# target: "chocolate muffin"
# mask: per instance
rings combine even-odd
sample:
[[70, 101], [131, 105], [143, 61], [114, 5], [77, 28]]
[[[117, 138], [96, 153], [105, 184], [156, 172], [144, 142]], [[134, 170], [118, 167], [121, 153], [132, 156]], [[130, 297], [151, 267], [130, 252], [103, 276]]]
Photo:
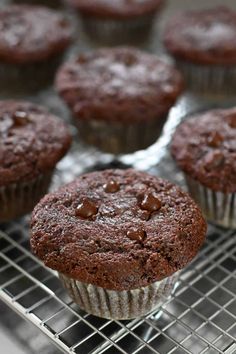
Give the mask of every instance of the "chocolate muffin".
[[58, 65], [60, 63], [64, 53], [71, 41], [72, 31], [70, 24], [61, 14], [47, 8], [37, 6], [23, 5], [12, 5], [0, 9], [0, 83], [0, 88], [3, 93], [15, 91], [22, 92], [41, 88], [51, 83]]
[[198, 90], [210, 91], [220, 93], [231, 93], [236, 91], [235, 83], [236, 81], [236, 11], [223, 6], [210, 9], [205, 9], [198, 11], [189, 11], [178, 14], [168, 22], [164, 36], [164, 43], [168, 51], [175, 59], [179, 67], [184, 74], [191, 88]]
[[72, 111], [77, 125], [80, 137], [87, 143], [93, 145], [106, 152], [117, 154], [124, 154], [147, 148], [156, 141], [160, 134], [170, 109], [175, 103], [178, 97], [183, 92], [183, 80], [178, 71], [157, 57], [129, 47], [119, 47], [112, 49], [102, 49], [89, 53], [83, 54], [63, 65], [56, 76], [56, 89]]
[[66, 0], [70, 5], [77, 9], [84, 26], [91, 38], [107, 44], [120, 44], [129, 43], [134, 40], [137, 41], [144, 40], [150, 32], [155, 19], [163, 6], [164, 0], [145, 0], [141, 1], [133, 0], [118, 0], [114, 1], [106, 0]]
[[179, 270], [186, 266], [196, 255], [205, 240], [206, 224], [199, 209], [189, 196], [178, 187], [169, 182], [142, 172], [131, 170], [108, 170], [82, 175], [73, 182], [63, 187], [56, 192], [45, 196], [36, 207], [33, 213], [31, 227], [31, 241], [32, 251], [49, 267], [58, 271], [61, 279], [74, 300], [80, 307], [88, 312], [101, 317], [117, 319], [126, 319], [142, 316], [160, 306], [173, 290]]
[[226, 227], [236, 227], [236, 200], [235, 196], [236, 188], [236, 108], [221, 110], [214, 110], [191, 117], [179, 126], [173, 138], [171, 151], [173, 156], [184, 173], [186, 178], [190, 193], [199, 204], [207, 218], [213, 222]]
[[10, 100], [8, 101], [0, 101], [0, 206], [0, 222], [4, 221], [8, 221], [31, 211], [35, 205], [47, 191], [55, 165], [65, 154], [70, 146], [71, 139], [68, 130], [62, 121], [48, 112], [43, 108], [34, 104], [23, 102]]

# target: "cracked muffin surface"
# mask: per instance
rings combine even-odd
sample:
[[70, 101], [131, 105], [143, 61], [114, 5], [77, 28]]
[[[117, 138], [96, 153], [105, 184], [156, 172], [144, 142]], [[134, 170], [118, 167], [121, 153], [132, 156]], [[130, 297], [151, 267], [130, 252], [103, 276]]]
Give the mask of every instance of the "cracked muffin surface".
[[205, 186], [215, 191], [220, 191], [226, 193], [234, 193], [236, 190], [236, 108], [222, 109], [212, 110], [192, 116], [191, 118], [183, 122], [177, 129], [172, 140], [171, 152], [178, 165], [185, 173]]
[[71, 143], [71, 137], [68, 129], [64, 123], [58, 118], [52, 114], [48, 112], [45, 108], [29, 102], [12, 100], [4, 100], [0, 102], [0, 187], [21, 181], [29, 181], [41, 174], [52, 170], [60, 159], [65, 155], [69, 148]]
[[148, 285], [169, 276], [189, 263], [197, 253], [204, 241], [206, 230], [206, 224], [199, 209], [189, 196], [178, 187], [169, 182], [142, 172], [130, 170], [108, 170], [86, 174], [79, 177], [73, 182], [44, 197], [34, 210], [31, 225], [31, 244], [33, 252], [49, 267], [77, 280], [114, 290], [124, 290], [133, 289]]

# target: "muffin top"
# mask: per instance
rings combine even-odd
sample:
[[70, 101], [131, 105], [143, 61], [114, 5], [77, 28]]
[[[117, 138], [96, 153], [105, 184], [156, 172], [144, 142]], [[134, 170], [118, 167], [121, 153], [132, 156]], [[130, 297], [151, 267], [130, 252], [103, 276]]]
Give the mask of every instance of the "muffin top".
[[140, 16], [147, 14], [153, 13], [153, 11], [159, 10], [163, 4], [164, 0], [141, 0], [143, 1], [137, 0], [67, 0], [71, 5], [79, 9], [83, 13], [92, 16], [100, 17], [117, 18], [126, 18]]
[[173, 156], [182, 170], [205, 186], [215, 191], [219, 191], [227, 193], [236, 193], [236, 108], [221, 110], [214, 110], [199, 114], [184, 122], [177, 128], [173, 138], [171, 150]]
[[45, 7], [25, 5], [11, 5], [0, 9], [0, 60], [10, 63], [15, 63], [20, 64], [45, 60], [55, 55], [64, 51], [71, 41], [72, 35], [72, 28], [66, 19], [58, 13]]
[[43, 108], [31, 103], [10, 100], [8, 101], [0, 101], [0, 186], [6, 185], [20, 181], [27, 181], [34, 178], [40, 174], [51, 170], [55, 165], [64, 155], [70, 147], [71, 138], [68, 130], [62, 121], [48, 112]]
[[110, 49], [102, 49], [81, 55], [77, 58], [63, 65], [57, 74], [56, 85], [58, 91], [79, 119], [91, 119], [111, 121], [144, 121], [154, 119], [166, 114], [177, 98], [183, 90], [183, 83], [181, 75], [172, 67], [157, 57], [129, 47], [118, 47]]
[[206, 224], [199, 209], [189, 196], [178, 187], [166, 181], [143, 172], [138, 172], [129, 168], [129, 170], [109, 170], [82, 175], [73, 182], [63, 187], [56, 192], [45, 196], [34, 210], [32, 218], [31, 246], [33, 251], [47, 266], [75, 279], [109, 289], [120, 290], [127, 290], [145, 286], [169, 276], [189, 263], [197, 253], [205, 238]]
[[175, 15], [175, 17], [170, 20], [166, 28], [164, 38], [164, 42], [168, 51], [175, 57], [188, 61], [200, 64], [233, 65], [236, 63], [236, 11], [223, 6], [221, 6], [211, 9], [196, 11], [189, 11]]

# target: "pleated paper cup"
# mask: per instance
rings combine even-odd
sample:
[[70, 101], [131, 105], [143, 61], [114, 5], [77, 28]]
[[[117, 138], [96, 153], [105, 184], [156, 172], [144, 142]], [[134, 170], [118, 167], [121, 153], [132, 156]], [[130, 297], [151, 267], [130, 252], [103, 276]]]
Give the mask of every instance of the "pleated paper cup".
[[174, 290], [177, 283], [179, 271], [171, 276], [156, 282], [148, 286], [136, 289], [120, 291], [108, 290], [91, 284], [87, 284], [70, 278], [60, 273], [59, 276], [64, 286], [68, 291], [74, 302], [78, 304], [81, 309], [95, 316], [102, 317], [101, 318], [122, 320], [131, 319], [143, 316], [160, 307], [164, 304]]
[[193, 91], [205, 94], [232, 95], [236, 93], [236, 66], [204, 65], [197, 64], [188, 62], [180, 59], [175, 59], [176, 66], [182, 73], [185, 79], [187, 86]]
[[123, 19], [101, 19], [94, 16], [90, 16], [79, 13], [79, 17], [81, 18], [84, 29], [92, 40], [100, 42], [109, 45], [117, 45], [127, 43], [134, 41], [139, 41], [145, 40], [150, 33], [157, 15], [154, 13], [133, 18]]
[[79, 136], [86, 144], [96, 146], [99, 150], [117, 155], [126, 154], [145, 149], [155, 143], [160, 136], [164, 125], [167, 119], [167, 115], [166, 115], [150, 121], [140, 122], [136, 122], [127, 124], [120, 122], [111, 122], [93, 119], [94, 120], [82, 120], [76, 119], [75, 122], [78, 128]]
[[52, 175], [52, 170], [49, 173], [43, 174], [32, 180], [25, 182], [20, 182], [0, 187], [0, 222], [6, 222], [16, 218], [24, 215], [32, 211], [34, 207], [39, 201], [47, 192], [50, 184]]
[[186, 182], [188, 187], [189, 193], [198, 204], [201, 208], [204, 214], [209, 221], [220, 226], [228, 228], [236, 228], [236, 198], [235, 193], [226, 193], [218, 192], [204, 186], [197, 181], [187, 175], [185, 175]]

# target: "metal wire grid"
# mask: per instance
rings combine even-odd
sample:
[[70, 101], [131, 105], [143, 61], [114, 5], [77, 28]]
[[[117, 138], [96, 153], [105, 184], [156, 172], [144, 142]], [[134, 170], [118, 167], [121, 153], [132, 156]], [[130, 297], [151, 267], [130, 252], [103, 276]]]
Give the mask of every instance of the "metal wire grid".
[[[216, 353], [236, 354], [236, 233], [211, 226], [206, 244], [198, 257], [181, 275], [178, 288], [160, 312], [151, 314], [145, 318], [122, 322], [99, 319], [83, 312], [73, 303], [61, 286], [60, 282], [55, 273], [44, 267], [29, 251], [28, 234], [28, 221], [26, 217], [23, 221], [3, 226], [0, 235], [0, 299], [26, 319], [30, 321], [49, 337], [59, 348], [69, 353], [77, 353], [110, 354], [119, 353], [134, 354], [139, 353], [143, 354], [156, 353], [162, 354], [203, 353], [211, 354]], [[166, 129], [165, 136], [157, 147], [162, 158], [154, 172], [183, 184], [182, 175], [177, 173], [168, 153], [166, 147], [171, 137], [172, 132], [179, 119], [170, 119]], [[55, 179], [55, 185], [72, 179], [71, 170], [75, 175], [87, 167], [78, 163], [78, 155], [75, 151], [61, 164], [59, 172]]]
[[151, 314], [145, 318], [122, 322], [99, 319], [82, 312], [71, 302], [55, 274], [43, 266], [28, 250], [27, 229], [25, 224], [13, 224], [8, 231], [9, 236], [4, 233], [0, 233], [0, 298], [26, 319], [32, 322], [51, 338], [55, 344], [66, 352], [83, 353], [126, 353], [130, 354], [143, 353], [176, 353], [224, 353], [231, 354], [236, 353], [236, 258], [236, 233], [228, 231], [227, 233], [210, 226], [207, 242], [200, 255], [181, 276], [177, 290], [160, 312]]

